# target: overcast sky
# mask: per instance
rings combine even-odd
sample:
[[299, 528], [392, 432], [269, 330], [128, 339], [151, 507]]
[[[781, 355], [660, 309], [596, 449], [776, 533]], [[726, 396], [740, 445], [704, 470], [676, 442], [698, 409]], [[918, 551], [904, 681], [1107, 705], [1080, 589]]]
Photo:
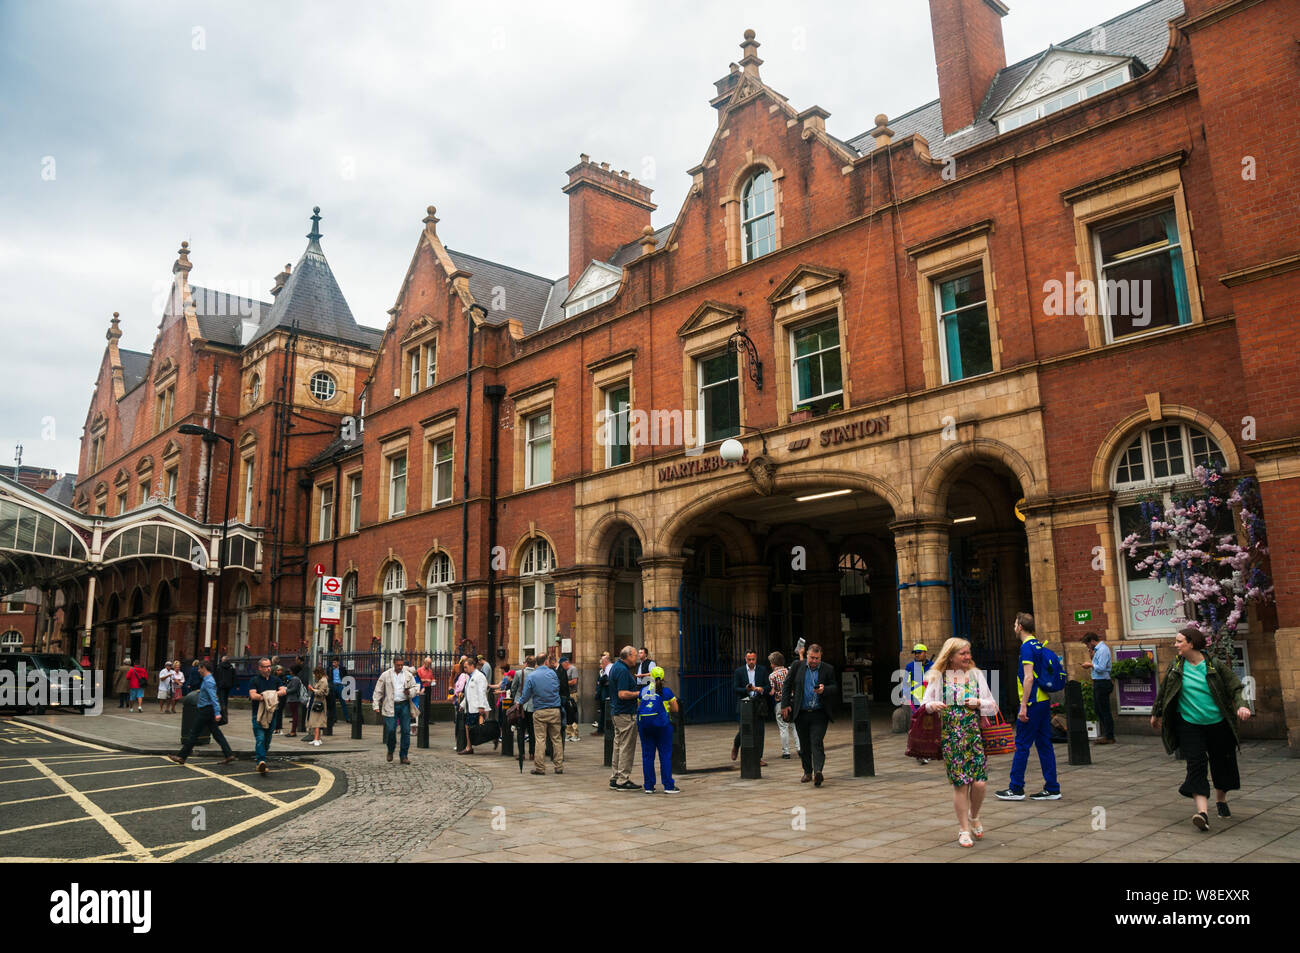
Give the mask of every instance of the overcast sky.
[[[801, 110], [815, 104], [829, 110], [828, 131], [846, 140], [871, 128], [877, 112], [896, 116], [938, 96], [928, 11], [925, 0], [711, 4], [663, 0], [650, 4], [288, 2], [153, 3], [0, 0], [0, 320], [5, 333], [0, 353], [0, 468], [21, 440], [24, 464], [75, 470], [81, 434], [112, 311], [122, 312], [123, 348], [149, 351], [160, 319], [153, 306], [183, 240], [190, 241], [194, 283], [267, 297], [273, 276], [302, 253], [312, 205], [322, 206], [323, 247], [358, 322], [383, 327], [415, 245], [426, 205], [437, 205], [440, 235], [448, 246], [552, 278], [567, 269], [567, 198], [559, 191], [581, 151], [654, 187], [657, 228], [675, 217], [717, 121], [708, 103], [748, 27], [758, 31], [763, 79]], [[1009, 64], [1140, 4], [1137, 0], [1012, 0], [1003, 30]]]

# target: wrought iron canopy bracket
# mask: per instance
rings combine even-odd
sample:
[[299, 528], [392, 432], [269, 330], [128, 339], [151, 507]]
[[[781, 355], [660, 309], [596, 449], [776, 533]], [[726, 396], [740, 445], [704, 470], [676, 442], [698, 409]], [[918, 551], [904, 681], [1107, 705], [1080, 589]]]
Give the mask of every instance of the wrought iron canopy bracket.
[[729, 337], [727, 344], [728, 353], [744, 353], [748, 360], [748, 375], [754, 383], [756, 389], [761, 391], [763, 386], [763, 366], [758, 354], [756, 346], [750, 337], [742, 330], [738, 330]]

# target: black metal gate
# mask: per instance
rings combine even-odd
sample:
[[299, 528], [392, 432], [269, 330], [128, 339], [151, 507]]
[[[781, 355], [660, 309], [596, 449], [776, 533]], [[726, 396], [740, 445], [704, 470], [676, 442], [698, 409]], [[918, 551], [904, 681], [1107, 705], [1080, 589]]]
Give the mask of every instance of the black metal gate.
[[1008, 677], [1014, 680], [1014, 671], [1008, 664], [1008, 640], [1002, 624], [1001, 600], [997, 565], [993, 564], [988, 572], [970, 576], [959, 574], [950, 554], [949, 563], [953, 636], [971, 641], [972, 655], [977, 665], [989, 674], [990, 684], [1003, 710], [1009, 710], [1016, 697]]
[[759, 653], [761, 663], [765, 662], [768, 640], [768, 623], [766, 617], [730, 611], [711, 606], [701, 600], [697, 594], [682, 587], [679, 591], [679, 683], [685, 722], [692, 723], [729, 721], [736, 717], [736, 702], [732, 689], [733, 670], [742, 665], [746, 651]]

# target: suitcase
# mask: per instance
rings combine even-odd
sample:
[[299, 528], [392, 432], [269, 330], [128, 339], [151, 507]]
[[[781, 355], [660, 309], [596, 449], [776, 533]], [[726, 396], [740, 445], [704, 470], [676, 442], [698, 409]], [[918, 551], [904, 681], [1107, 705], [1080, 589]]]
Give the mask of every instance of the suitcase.
[[490, 720], [480, 724], [469, 726], [470, 745], [477, 745], [497, 742], [500, 737], [500, 730], [498, 720]]

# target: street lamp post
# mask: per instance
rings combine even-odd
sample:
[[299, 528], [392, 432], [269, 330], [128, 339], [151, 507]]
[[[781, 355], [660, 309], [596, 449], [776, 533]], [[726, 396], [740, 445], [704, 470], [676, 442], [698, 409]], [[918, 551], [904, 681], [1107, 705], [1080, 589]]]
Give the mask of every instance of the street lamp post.
[[[222, 611], [224, 561], [229, 523], [229, 515], [231, 484], [233, 477], [233, 456], [234, 444], [232, 439], [208, 428], [192, 424], [182, 424], [177, 432], [188, 435], [199, 435], [210, 447], [210, 454], [215, 451], [215, 446], [218, 441], [224, 441], [229, 445], [225, 501], [223, 515], [222, 532], [218, 552], [215, 605], [217, 617], [216, 624], [219, 633], [220, 630]], [[210, 590], [204, 644], [204, 648], [210, 650], [212, 646], [212, 607], [214, 603]], [[211, 483], [211, 468], [209, 468], [208, 483]], [[209, 516], [205, 511], [205, 519]]]

